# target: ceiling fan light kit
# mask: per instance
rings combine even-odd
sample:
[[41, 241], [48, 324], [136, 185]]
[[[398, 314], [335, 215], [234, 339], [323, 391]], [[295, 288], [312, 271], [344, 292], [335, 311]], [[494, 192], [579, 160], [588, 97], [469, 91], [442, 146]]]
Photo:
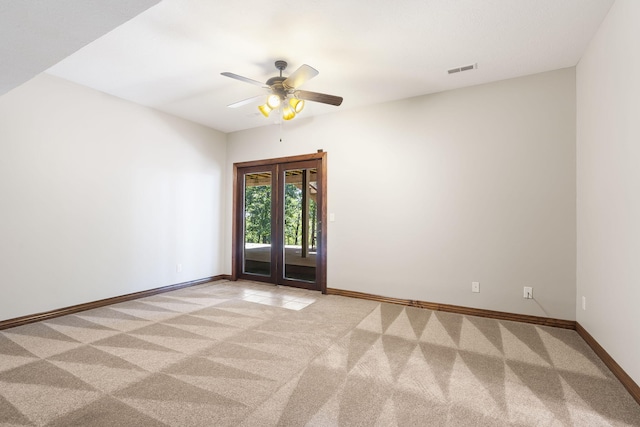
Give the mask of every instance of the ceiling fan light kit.
[[289, 103], [296, 113], [300, 113], [303, 109], [305, 104], [305, 101], [297, 98], [290, 98]]
[[[280, 71], [280, 75], [269, 79], [263, 84], [256, 80], [251, 79], [228, 72], [221, 73], [222, 75], [259, 86], [272, 92], [267, 96], [265, 104], [259, 106], [258, 109], [265, 117], [269, 117], [270, 113], [275, 109], [279, 109], [284, 120], [291, 120], [304, 109], [305, 104], [305, 100], [333, 105], [337, 106], [341, 105], [343, 98], [341, 97], [314, 92], [297, 90], [297, 88], [318, 74], [317, 70], [305, 64], [301, 66], [288, 77], [283, 77], [282, 72], [287, 68], [287, 61], [279, 60], [275, 62], [276, 68]], [[252, 101], [253, 98], [231, 104], [228, 106], [234, 108]]]
[[296, 115], [295, 111], [287, 104], [286, 103], [283, 109], [283, 113], [282, 118], [285, 120], [289, 120], [293, 119]]
[[261, 113], [266, 117], [269, 117], [269, 115], [272, 110], [268, 105], [269, 104], [263, 104], [265, 105], [260, 105], [258, 108]]
[[267, 105], [272, 109], [278, 108], [279, 107], [281, 103], [281, 99], [278, 95], [272, 94], [267, 97]]

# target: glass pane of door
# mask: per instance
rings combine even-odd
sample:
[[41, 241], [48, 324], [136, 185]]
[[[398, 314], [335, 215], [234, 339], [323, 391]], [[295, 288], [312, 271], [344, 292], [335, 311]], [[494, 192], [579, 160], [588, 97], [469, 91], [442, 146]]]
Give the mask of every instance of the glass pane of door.
[[271, 238], [272, 216], [272, 172], [266, 172], [248, 173], [244, 175], [244, 226], [243, 273], [270, 276], [272, 271], [271, 258], [272, 243]]
[[282, 231], [283, 235], [284, 278], [308, 282], [316, 282], [317, 216], [317, 169], [293, 169], [284, 171], [284, 201], [283, 212], [284, 226]]

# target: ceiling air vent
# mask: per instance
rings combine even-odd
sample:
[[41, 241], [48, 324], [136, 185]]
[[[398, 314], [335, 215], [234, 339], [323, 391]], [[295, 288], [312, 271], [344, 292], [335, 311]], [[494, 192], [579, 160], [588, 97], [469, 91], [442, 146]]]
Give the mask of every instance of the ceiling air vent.
[[469, 65], [468, 65], [450, 69], [446, 72], [448, 72], [448, 74], [452, 74], [470, 70], [477, 69], [477, 63]]

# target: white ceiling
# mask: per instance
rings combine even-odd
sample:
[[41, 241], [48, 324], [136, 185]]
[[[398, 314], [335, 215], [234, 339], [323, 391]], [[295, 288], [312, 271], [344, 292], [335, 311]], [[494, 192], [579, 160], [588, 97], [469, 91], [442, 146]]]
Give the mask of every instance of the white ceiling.
[[107, 2], [99, 0], [0, 0], [0, 96], [25, 82], [92, 41], [135, 16], [152, 5], [156, 4], [161, 0], [111, 0]]
[[[302, 89], [343, 96], [345, 101], [338, 107], [309, 102], [300, 117], [304, 117], [568, 67], [575, 66], [614, 0], [328, 0], [321, 1], [265, 0], [224, 1], [186, 0], [164, 0], [50, 68], [50, 74], [226, 132], [267, 125], [273, 122], [259, 114], [255, 103], [232, 110], [225, 105], [262, 93], [261, 88], [219, 75], [227, 70], [262, 82], [278, 74], [272, 62], [282, 58], [290, 63], [285, 76], [303, 64], [309, 64], [321, 72]], [[448, 75], [447, 68], [478, 63], [478, 70]]]

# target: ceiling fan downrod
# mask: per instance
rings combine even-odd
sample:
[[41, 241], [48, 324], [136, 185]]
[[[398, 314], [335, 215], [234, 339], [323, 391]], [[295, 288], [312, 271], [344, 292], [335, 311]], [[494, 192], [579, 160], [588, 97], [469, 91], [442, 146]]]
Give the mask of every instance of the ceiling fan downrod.
[[286, 78], [282, 76], [283, 71], [287, 68], [288, 63], [283, 60], [275, 60], [275, 67], [280, 71], [280, 75], [277, 77], [273, 77], [267, 80], [266, 84], [271, 87], [274, 93], [279, 96], [282, 101], [286, 100], [287, 95], [287, 91], [283, 84]]
[[286, 69], [288, 64], [286, 61], [282, 60], [277, 60], [276, 59], [275, 64], [276, 69], [280, 70], [280, 77], [282, 77], [282, 72]]

